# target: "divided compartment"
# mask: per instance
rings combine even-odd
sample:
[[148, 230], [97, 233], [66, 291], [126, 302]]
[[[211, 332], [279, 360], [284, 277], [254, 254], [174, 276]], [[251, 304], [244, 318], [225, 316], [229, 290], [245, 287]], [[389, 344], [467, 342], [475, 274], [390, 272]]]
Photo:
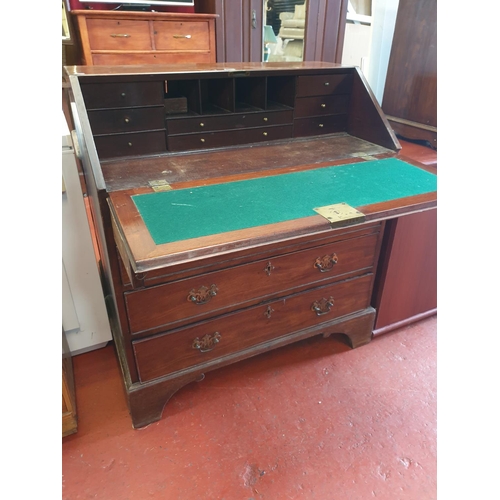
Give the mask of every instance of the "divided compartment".
[[166, 116], [193, 116], [201, 114], [200, 89], [200, 81], [196, 79], [194, 80], [165, 80], [165, 86], [164, 103]]
[[267, 79], [267, 97], [266, 110], [277, 110], [285, 108], [294, 109], [295, 93], [295, 77], [285, 76], [269, 76]]
[[235, 112], [242, 112], [261, 111], [266, 109], [267, 102], [266, 95], [266, 77], [246, 77], [244, 78], [235, 78]]
[[234, 78], [216, 78], [214, 79], [210, 79], [200, 80], [201, 114], [206, 115], [231, 113], [235, 112]]

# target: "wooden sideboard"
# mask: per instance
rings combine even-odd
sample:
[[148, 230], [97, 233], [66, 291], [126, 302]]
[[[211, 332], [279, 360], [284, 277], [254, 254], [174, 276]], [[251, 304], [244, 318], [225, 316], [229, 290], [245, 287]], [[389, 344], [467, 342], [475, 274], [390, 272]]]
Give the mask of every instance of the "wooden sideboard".
[[[75, 126], [102, 258], [114, 337], [122, 370], [127, 399], [134, 427], [140, 427], [160, 419], [165, 402], [182, 386], [201, 379], [212, 370], [311, 336], [339, 334], [354, 348], [370, 342], [374, 325], [373, 290], [387, 220], [436, 207], [435, 170], [398, 156], [400, 146], [359, 69], [317, 62], [313, 63], [242, 63], [198, 65], [124, 67], [67, 67], [71, 84]], [[321, 206], [338, 219], [335, 223], [313, 210]], [[352, 217], [342, 218], [347, 203], [353, 207]]]
[[216, 61], [215, 26], [216, 15], [125, 11], [76, 10], [71, 12], [74, 18], [81, 47], [83, 64], [88, 65], [105, 65], [166, 64], [186, 62], [199, 63], [211, 63]]

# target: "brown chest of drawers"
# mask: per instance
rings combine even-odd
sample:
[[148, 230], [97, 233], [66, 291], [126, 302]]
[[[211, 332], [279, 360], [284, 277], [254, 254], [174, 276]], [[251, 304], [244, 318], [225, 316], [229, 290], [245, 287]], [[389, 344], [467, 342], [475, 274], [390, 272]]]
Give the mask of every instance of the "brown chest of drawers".
[[[353, 348], [370, 342], [376, 312], [371, 303], [386, 219], [436, 207], [436, 193], [432, 191], [373, 201], [357, 208], [364, 218], [335, 225], [312, 210], [321, 187], [314, 178], [331, 167], [334, 180], [342, 167], [395, 158], [399, 145], [358, 70], [324, 63], [294, 64], [235, 64], [203, 67], [184, 65], [162, 69], [144, 66], [122, 72], [122, 68], [77, 68], [68, 71], [72, 86], [77, 133], [101, 250], [115, 341], [122, 368], [128, 403], [135, 428], [159, 419], [166, 401], [180, 388], [217, 368], [314, 335], [341, 334]], [[285, 190], [291, 174], [309, 174], [308, 180], [296, 184], [297, 202], [312, 192], [310, 211], [290, 218], [285, 210], [279, 218], [225, 228], [232, 209], [267, 219], [269, 212], [259, 213], [262, 206], [282, 193], [261, 187], [231, 208], [229, 201], [247, 181], [277, 183]], [[167, 200], [147, 216], [138, 203], [144, 194]], [[195, 207], [191, 215], [169, 212], [172, 206]], [[188, 202], [164, 198], [169, 192], [188, 196]], [[213, 215], [214, 228], [204, 226], [206, 214]], [[215, 214], [209, 200], [222, 200]], [[372, 191], [371, 184], [353, 191]]]
[[76, 10], [71, 12], [75, 18], [83, 56], [83, 63], [87, 65], [125, 65], [148, 64], [166, 64], [179, 63], [188, 60], [194, 63], [214, 63], [216, 59], [215, 36], [215, 15], [205, 14], [184, 14], [143, 12]]

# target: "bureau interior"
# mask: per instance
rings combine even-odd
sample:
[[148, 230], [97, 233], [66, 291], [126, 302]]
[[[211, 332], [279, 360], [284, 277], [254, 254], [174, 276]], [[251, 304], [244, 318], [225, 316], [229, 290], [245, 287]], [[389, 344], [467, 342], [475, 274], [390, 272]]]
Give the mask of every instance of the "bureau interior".
[[[285, 71], [268, 72], [262, 71], [228, 71], [205, 73], [174, 73], [162, 76], [151, 75], [147, 81], [128, 76], [112, 77], [105, 84], [82, 80], [81, 87], [98, 155], [101, 160], [162, 154], [230, 147], [244, 144], [286, 141], [294, 138], [346, 133], [362, 138], [363, 127], [358, 123], [359, 99], [353, 105], [351, 97], [361, 77], [355, 68], [338, 68], [311, 73], [289, 74]], [[368, 104], [375, 105], [370, 99]]]

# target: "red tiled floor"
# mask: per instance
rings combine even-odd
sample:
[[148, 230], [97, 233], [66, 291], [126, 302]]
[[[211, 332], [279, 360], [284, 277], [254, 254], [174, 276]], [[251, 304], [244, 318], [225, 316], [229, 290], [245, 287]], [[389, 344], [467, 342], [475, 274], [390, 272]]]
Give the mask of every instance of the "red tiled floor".
[[166, 406], [161, 420], [141, 430], [132, 430], [113, 346], [74, 357], [79, 426], [77, 434], [64, 438], [62, 449], [63, 479], [62, 499], [143, 500], [153, 498], [172, 500], [276, 500], [287, 499], [352, 500], [376, 498], [387, 500], [430, 500], [436, 498], [436, 317], [376, 338], [368, 345], [352, 350], [334, 339], [313, 338], [207, 374], [204, 381], [187, 386], [178, 392]]

